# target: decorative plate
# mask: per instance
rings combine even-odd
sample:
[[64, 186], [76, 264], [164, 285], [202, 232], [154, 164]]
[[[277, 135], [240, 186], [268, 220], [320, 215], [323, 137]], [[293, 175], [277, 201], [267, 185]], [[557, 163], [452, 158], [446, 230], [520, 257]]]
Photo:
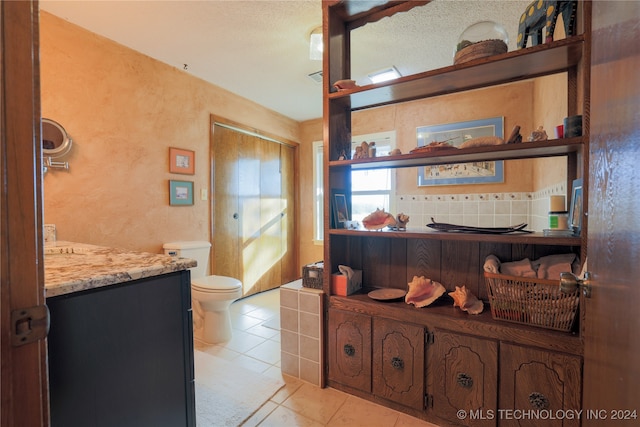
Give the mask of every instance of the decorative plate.
[[379, 289], [369, 292], [368, 296], [374, 300], [385, 301], [393, 300], [402, 298], [406, 295], [407, 291], [406, 290], [390, 288], [382, 288], [384, 289]]

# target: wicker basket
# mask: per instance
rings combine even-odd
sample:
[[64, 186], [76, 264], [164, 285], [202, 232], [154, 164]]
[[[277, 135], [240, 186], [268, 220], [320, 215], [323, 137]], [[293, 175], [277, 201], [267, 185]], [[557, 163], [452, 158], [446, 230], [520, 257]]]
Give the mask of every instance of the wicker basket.
[[568, 332], [572, 330], [579, 303], [580, 295], [578, 289], [571, 293], [565, 293], [560, 290], [558, 280], [539, 279], [509, 276], [484, 272], [490, 304], [491, 312], [494, 319], [501, 320]]
[[305, 287], [317, 289], [323, 289], [323, 263], [324, 262], [320, 261], [316, 263], [303, 266], [302, 286]]
[[471, 61], [477, 59], [500, 54], [506, 53], [508, 49], [507, 45], [501, 40], [484, 40], [486, 41], [477, 42], [463, 48], [454, 54], [454, 65]]

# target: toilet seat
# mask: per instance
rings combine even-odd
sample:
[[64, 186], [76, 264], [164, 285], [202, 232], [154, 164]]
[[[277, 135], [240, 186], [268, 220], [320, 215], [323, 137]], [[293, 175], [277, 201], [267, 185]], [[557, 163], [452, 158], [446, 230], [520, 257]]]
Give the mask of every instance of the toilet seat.
[[242, 283], [238, 280], [230, 277], [222, 276], [212, 275], [204, 277], [192, 279], [191, 283], [192, 289], [194, 289], [202, 292], [215, 293], [235, 293], [242, 288]]

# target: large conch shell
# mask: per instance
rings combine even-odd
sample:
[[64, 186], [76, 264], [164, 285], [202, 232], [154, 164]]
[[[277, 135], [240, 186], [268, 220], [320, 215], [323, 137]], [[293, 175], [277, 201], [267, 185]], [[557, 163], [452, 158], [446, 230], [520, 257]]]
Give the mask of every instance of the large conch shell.
[[430, 279], [427, 279], [423, 276], [420, 277], [414, 276], [412, 282], [408, 283], [409, 290], [405, 297], [405, 302], [409, 304], [413, 304], [417, 307], [424, 307], [429, 305], [441, 296], [446, 290], [443, 285]]
[[482, 301], [480, 300], [471, 292], [464, 286], [460, 287], [456, 286], [456, 290], [447, 294], [454, 299], [453, 307], [460, 307], [461, 310], [466, 311], [470, 314], [476, 315], [482, 313], [484, 305]]
[[378, 230], [383, 228], [387, 226], [396, 226], [396, 220], [393, 215], [382, 210], [378, 208], [376, 211], [370, 214], [363, 219], [362, 222], [365, 228], [371, 230]]

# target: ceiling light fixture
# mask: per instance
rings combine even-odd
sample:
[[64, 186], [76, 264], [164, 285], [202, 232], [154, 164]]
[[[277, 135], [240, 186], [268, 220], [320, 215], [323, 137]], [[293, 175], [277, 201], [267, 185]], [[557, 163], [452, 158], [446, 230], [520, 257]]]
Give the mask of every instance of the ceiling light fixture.
[[399, 78], [401, 75], [395, 67], [396, 66], [393, 66], [368, 74], [369, 79], [374, 83], [379, 83]]
[[317, 27], [312, 31], [310, 35], [309, 56], [311, 60], [323, 60], [323, 46], [322, 27]]

